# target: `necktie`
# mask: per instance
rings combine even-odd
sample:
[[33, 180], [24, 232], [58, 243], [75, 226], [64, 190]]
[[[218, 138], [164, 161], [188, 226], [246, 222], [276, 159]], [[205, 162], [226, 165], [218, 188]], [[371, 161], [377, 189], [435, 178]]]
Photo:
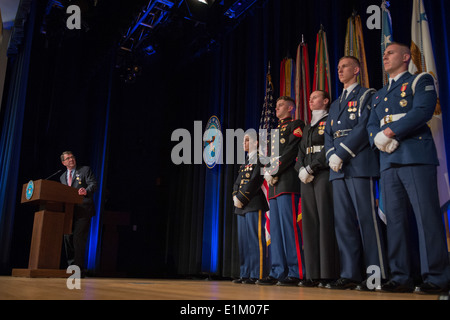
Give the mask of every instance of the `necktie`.
[[72, 182], [72, 170], [69, 170], [68, 179], [68, 186], [71, 186]]
[[391, 89], [394, 84], [395, 84], [395, 80], [392, 80], [390, 83], [388, 90], [390, 90], [390, 87]]
[[347, 90], [344, 90], [344, 91], [341, 97], [341, 101], [339, 102], [341, 102], [345, 100], [347, 95]]

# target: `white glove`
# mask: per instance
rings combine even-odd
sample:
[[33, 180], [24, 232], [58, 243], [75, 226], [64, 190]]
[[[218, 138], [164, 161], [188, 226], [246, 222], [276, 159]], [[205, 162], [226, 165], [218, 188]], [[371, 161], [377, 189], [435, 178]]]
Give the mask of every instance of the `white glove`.
[[273, 186], [278, 182], [279, 178], [280, 177], [273, 177], [271, 184]]
[[383, 131], [381, 131], [377, 133], [374, 139], [374, 142], [377, 148], [381, 151], [385, 152], [387, 144], [391, 142], [393, 139], [390, 138], [385, 135]]
[[264, 177], [267, 182], [269, 185], [273, 186], [277, 183], [279, 178], [278, 177], [274, 177], [272, 176], [267, 172], [265, 172]]
[[268, 184], [272, 185], [272, 180], [274, 179], [273, 176], [272, 176], [267, 172], [265, 172], [264, 177], [264, 178], [267, 182]]
[[306, 184], [310, 182], [314, 179], [314, 176], [308, 173], [306, 169], [303, 167], [302, 167], [299, 172], [299, 179], [305, 184]]
[[235, 196], [233, 198], [234, 206], [238, 208], [242, 208], [243, 207], [243, 203]]
[[391, 141], [387, 144], [385, 148], [385, 152], [390, 154], [391, 153], [393, 152], [398, 148], [399, 144], [399, 143], [396, 139], [392, 139], [392, 141]]
[[329, 165], [332, 170], [336, 172], [337, 172], [341, 169], [343, 164], [343, 160], [338, 156], [335, 154], [334, 154], [330, 157], [329, 161]]

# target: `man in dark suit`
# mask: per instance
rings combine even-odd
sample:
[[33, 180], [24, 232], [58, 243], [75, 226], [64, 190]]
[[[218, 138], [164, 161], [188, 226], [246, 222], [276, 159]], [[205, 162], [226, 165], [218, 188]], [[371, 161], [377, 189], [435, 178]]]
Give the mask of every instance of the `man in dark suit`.
[[269, 209], [265, 194], [261, 189], [264, 179], [261, 170], [262, 166], [259, 160], [257, 148], [258, 148], [258, 141], [256, 136], [245, 135], [243, 145], [245, 152], [248, 152], [245, 163], [240, 167], [238, 175], [233, 188], [233, 200], [235, 207], [235, 214], [237, 214], [239, 251], [240, 261], [240, 278], [232, 282], [239, 283], [254, 284], [256, 280], [264, 278], [268, 275], [268, 265], [266, 252], [267, 248], [265, 236], [265, 212]]
[[344, 86], [343, 94], [331, 104], [328, 120], [325, 129], [325, 143], [326, 155], [330, 168], [330, 179], [333, 185], [333, 196], [336, 234], [340, 255], [341, 270], [340, 279], [328, 284], [326, 288], [337, 289], [354, 289], [360, 284], [360, 288], [366, 289], [366, 271], [368, 267], [374, 265], [380, 267], [381, 278], [386, 278], [386, 263], [384, 243], [381, 226], [375, 205], [374, 183], [373, 179], [379, 177], [379, 166], [377, 156], [370, 146], [366, 128], [369, 115], [370, 98], [374, 91], [363, 87], [356, 82], [360, 67], [358, 59], [346, 56], [340, 59], [338, 66], [339, 79]]
[[266, 169], [265, 178], [269, 185], [270, 222], [271, 242], [271, 271], [268, 278], [258, 280], [256, 284], [267, 285], [275, 284], [285, 286], [297, 286], [303, 274], [302, 265], [302, 239], [300, 227], [297, 221], [298, 213], [298, 206], [300, 195], [300, 182], [294, 168], [299, 144], [303, 134], [304, 122], [290, 118], [295, 109], [295, 102], [292, 98], [284, 96], [277, 99], [276, 115], [279, 120], [278, 130], [272, 130], [269, 152], [270, 161]]
[[61, 155], [62, 164], [68, 169], [60, 177], [61, 183], [78, 189], [78, 194], [84, 196], [82, 204], [76, 205], [74, 207], [72, 230], [72, 234], [64, 235], [64, 240], [67, 259], [69, 265], [77, 265], [84, 275], [84, 260], [87, 240], [92, 216], [96, 215], [93, 198], [93, 194], [97, 189], [97, 182], [91, 169], [87, 166], [77, 166], [76, 159], [71, 151], [64, 151]]
[[411, 245], [408, 227], [409, 203], [412, 207], [417, 225], [420, 259], [420, 266], [423, 283], [415, 288], [418, 293], [437, 293], [448, 290], [449, 267], [445, 237], [444, 226], [442, 221], [437, 188], [436, 166], [439, 165], [437, 154], [431, 131], [427, 124], [433, 115], [437, 101], [437, 96], [433, 77], [429, 74], [411, 75], [408, 70], [411, 53], [407, 46], [394, 42], [386, 48], [383, 58], [384, 67], [390, 78], [390, 82], [372, 97], [372, 110], [367, 127], [371, 144], [380, 150], [381, 191], [387, 222], [387, 240], [391, 280], [381, 286], [381, 291], [398, 292], [412, 292], [414, 288], [411, 261]]

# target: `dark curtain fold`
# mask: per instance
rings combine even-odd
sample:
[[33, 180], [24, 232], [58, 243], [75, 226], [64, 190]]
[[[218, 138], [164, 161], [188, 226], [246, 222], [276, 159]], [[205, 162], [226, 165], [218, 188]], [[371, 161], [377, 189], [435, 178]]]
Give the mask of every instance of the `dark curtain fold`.
[[32, 41], [36, 8], [36, 2], [22, 0], [19, 6], [13, 32], [11, 36], [10, 45], [8, 49], [8, 54], [9, 58], [7, 67], [10, 80], [6, 82], [8, 89], [4, 114], [2, 114], [2, 121], [0, 147], [0, 248], [0, 274], [11, 268], [10, 261], [11, 243], [15, 211], [16, 206], [18, 203], [18, 195], [21, 191], [18, 182], [20, 151], [22, 139], [22, 131], [25, 109], [30, 59]]

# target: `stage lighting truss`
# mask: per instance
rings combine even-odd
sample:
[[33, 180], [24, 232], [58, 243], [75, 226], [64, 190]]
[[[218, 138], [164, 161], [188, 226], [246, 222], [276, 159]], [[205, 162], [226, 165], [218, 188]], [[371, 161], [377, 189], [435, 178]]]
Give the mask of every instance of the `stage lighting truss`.
[[236, 19], [238, 18], [254, 4], [257, 0], [240, 0], [236, 1], [228, 8], [224, 14], [226, 16], [231, 19]]
[[157, 0], [151, 0], [147, 5], [137, 16], [133, 24], [129, 28], [127, 32], [123, 37], [120, 43], [120, 49], [131, 52], [142, 49], [148, 54], [151, 54], [155, 52], [153, 48], [142, 48], [142, 43], [151, 36], [152, 32], [160, 25], [166, 21], [172, 9], [178, 6], [183, 1]]

